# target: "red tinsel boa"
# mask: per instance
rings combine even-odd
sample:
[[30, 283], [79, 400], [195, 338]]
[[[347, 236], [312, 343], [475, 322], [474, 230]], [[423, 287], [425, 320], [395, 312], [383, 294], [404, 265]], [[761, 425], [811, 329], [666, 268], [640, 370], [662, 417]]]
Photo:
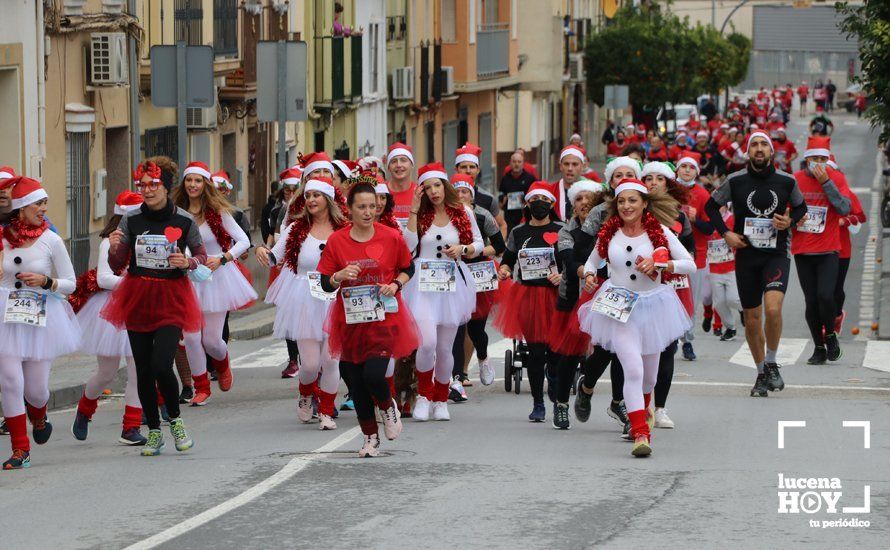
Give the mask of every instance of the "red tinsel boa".
[[379, 219], [378, 223], [391, 228], [396, 229], [401, 231], [401, 227], [396, 219], [392, 210], [383, 213]]
[[[292, 272], [297, 273], [298, 269], [298, 259], [301, 247], [312, 228], [312, 221], [311, 216], [307, 215], [294, 221], [285, 246], [285, 256], [283, 260], [284, 265], [289, 268]], [[335, 231], [348, 225], [348, 219], [344, 219], [337, 223], [329, 214], [329, 220], [332, 226]], [[338, 189], [335, 193], [339, 193]]]
[[[102, 290], [98, 284], [97, 277], [97, 269], [94, 268], [80, 275], [76, 280], [76, 290], [67, 297], [68, 301], [72, 307], [74, 313], [78, 313], [91, 297]], [[114, 274], [120, 276], [126, 268], [129, 263], [129, 258], [120, 270], [115, 271]]]
[[[598, 234], [597, 245], [597, 249], [600, 257], [604, 259], [608, 259], [608, 250], [610, 242], [619, 229], [624, 225], [623, 220], [617, 215], [610, 218], [603, 226]], [[663, 231], [662, 226], [652, 214], [648, 211], [644, 211], [642, 220], [642, 224], [648, 236], [654, 249], [661, 247], [668, 248], [668, 243]]]
[[204, 213], [204, 217], [210, 229], [223, 251], [226, 252], [230, 249], [233, 243], [233, 239], [223, 226], [222, 215], [218, 212], [210, 208], [206, 208]]
[[[26, 241], [39, 238], [49, 227], [48, 221], [44, 220], [42, 224], [38, 226], [34, 226], [26, 223], [21, 218], [17, 217], [11, 221], [7, 228], [0, 233], [0, 238], [5, 238], [13, 249], [20, 247]], [[0, 239], [0, 250], [2, 250], [2, 239]]]
[[[464, 206], [454, 207], [446, 205], [445, 210], [451, 221], [451, 224], [457, 229], [461, 245], [469, 245], [473, 243], [472, 226]], [[421, 211], [418, 218], [418, 237], [422, 237], [432, 224], [435, 216], [434, 208], [430, 207]]]

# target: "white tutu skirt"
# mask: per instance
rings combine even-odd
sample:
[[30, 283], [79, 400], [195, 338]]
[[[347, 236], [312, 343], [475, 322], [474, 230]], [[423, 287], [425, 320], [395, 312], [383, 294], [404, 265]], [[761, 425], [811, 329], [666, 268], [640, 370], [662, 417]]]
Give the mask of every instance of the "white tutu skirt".
[[76, 315], [83, 334], [80, 350], [85, 354], [108, 357], [132, 357], [131, 349], [127, 331], [117, 329], [99, 315], [111, 296], [111, 291], [100, 291], [92, 296]]
[[227, 312], [236, 310], [247, 304], [258, 297], [255, 291], [251, 285], [238, 269], [234, 262], [229, 262], [216, 269], [209, 280], [193, 284], [202, 312]]
[[[692, 321], [673, 289], [664, 284], [660, 288], [641, 294], [627, 322], [623, 323], [591, 310], [595, 297], [586, 304], [579, 308], [578, 315], [581, 330], [591, 336], [591, 344], [597, 344], [614, 353], [619, 343], [638, 340], [642, 355], [659, 353], [674, 341], [683, 336], [692, 326]], [[597, 293], [612, 287], [610, 281], [606, 281]]]
[[[42, 327], [3, 322], [3, 313], [0, 313], [0, 355], [36, 361], [51, 360], [59, 356], [75, 352], [80, 349], [82, 330], [69, 303], [58, 296], [48, 295], [46, 302], [46, 326]], [[0, 288], [0, 307], [5, 311], [9, 290]]]
[[458, 262], [458, 271], [455, 278], [456, 288], [454, 292], [429, 292], [421, 291], [419, 287], [420, 261], [415, 259], [416, 273], [403, 288], [403, 297], [418, 325], [427, 323], [439, 326], [459, 326], [464, 324], [471, 318], [476, 306], [476, 294], [469, 270], [463, 262]]
[[323, 328], [331, 302], [324, 301], [311, 296], [308, 278], [304, 275], [297, 275], [286, 266], [281, 272], [267, 292], [265, 302], [277, 306], [276, 315], [273, 327], [273, 337], [280, 339], [322, 341], [325, 336]]

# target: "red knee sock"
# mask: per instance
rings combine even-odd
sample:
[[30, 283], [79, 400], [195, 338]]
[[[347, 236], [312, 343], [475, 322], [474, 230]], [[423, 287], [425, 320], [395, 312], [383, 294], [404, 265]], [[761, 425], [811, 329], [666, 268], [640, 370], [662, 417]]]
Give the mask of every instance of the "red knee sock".
[[648, 410], [651, 400], [651, 392], [649, 393], [644, 394], [644, 404], [645, 404], [644, 408]]
[[371, 419], [359, 419], [359, 423], [363, 434], [368, 435], [378, 435], [378, 425], [376, 419], [372, 417]]
[[223, 360], [218, 360], [211, 357], [211, 362], [215, 371], [219, 374], [226, 372], [230, 369], [230, 364], [228, 352]]
[[138, 407], [125, 406], [122, 425], [124, 431], [135, 428], [137, 429], [141, 426], [142, 409]]
[[704, 307], [703, 305], [704, 313], [704, 317], [707, 318], [712, 318], [713, 316], [713, 307], [710, 305], [705, 305]]
[[386, 377], [386, 379], [390, 389], [390, 393], [392, 397], [396, 397], [396, 391], [394, 381], [394, 376], [388, 376], [390, 377]]
[[35, 407], [26, 402], [27, 415], [34, 427], [40, 427], [42, 428], [45, 422], [46, 418], [47, 405], [46, 404], [41, 407]]
[[[201, 375], [193, 376], [193, 382], [195, 391], [208, 394], [211, 394], [211, 389], [209, 376], [207, 372], [206, 372]], [[161, 404], [160, 400], [158, 404]]]
[[713, 319], [714, 317], [713, 325], [713, 329], [718, 330], [722, 329], [723, 325], [722, 324], [722, 320], [718, 312], [715, 309]]
[[336, 393], [328, 393], [321, 390], [317, 390], [320, 396], [319, 399], [318, 410], [319, 414], [324, 414], [332, 417], [334, 413]]
[[97, 408], [98, 404], [98, 399], [89, 399], [83, 394], [80, 399], [78, 404], [77, 411], [81, 414], [85, 416], [91, 420]]
[[319, 397], [320, 401], [321, 393], [316, 382], [308, 384], [299, 383], [299, 395], [305, 397]]
[[416, 371], [417, 380], [417, 394], [432, 401], [433, 399], [433, 370], [425, 372]]
[[643, 410], [632, 411], [628, 413], [628, 417], [631, 424], [631, 435], [635, 438], [642, 435], [648, 437], [650, 436], [649, 426], [646, 421], [646, 412], [644, 408]]
[[25, 414], [12, 417], [5, 417], [6, 424], [10, 434], [12, 450], [30, 451], [30, 442], [27, 433], [27, 423]]
[[447, 383], [441, 383], [435, 380], [432, 401], [437, 402], [443, 402], [447, 401], [449, 393], [450, 385]]

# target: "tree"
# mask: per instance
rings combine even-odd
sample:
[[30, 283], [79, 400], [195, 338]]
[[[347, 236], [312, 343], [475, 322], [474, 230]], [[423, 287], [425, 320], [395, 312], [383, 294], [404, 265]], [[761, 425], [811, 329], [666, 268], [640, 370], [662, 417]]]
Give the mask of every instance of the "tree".
[[736, 50], [733, 54], [734, 63], [730, 66], [731, 72], [729, 82], [729, 86], [735, 86], [741, 83], [746, 79], [747, 75], [752, 47], [752, 43], [751, 39], [744, 35], [736, 32], [734, 32], [726, 36], [726, 41]]
[[860, 74], [855, 77], [854, 81], [860, 84], [870, 99], [870, 105], [865, 113], [866, 118], [870, 121], [873, 127], [881, 126], [881, 142], [890, 141], [890, 106], [887, 101], [890, 96], [890, 2], [868, 1], [860, 5], [850, 5], [846, 2], [836, 2], [836, 9], [844, 18], [839, 27], [847, 34], [848, 38], [855, 37], [859, 39], [859, 55], [861, 66]]

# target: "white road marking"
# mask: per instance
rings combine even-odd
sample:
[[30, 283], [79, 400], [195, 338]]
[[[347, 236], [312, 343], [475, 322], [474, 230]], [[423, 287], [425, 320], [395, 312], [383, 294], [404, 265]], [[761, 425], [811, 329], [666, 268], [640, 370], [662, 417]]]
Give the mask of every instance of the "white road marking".
[[[803, 352], [809, 340], [798, 338], [783, 338], [780, 342], [779, 348], [777, 351], [777, 363], [780, 365], [790, 365], [795, 364], [800, 356]], [[736, 364], [748, 367], [753, 369], [756, 368], [749, 348], [747, 342], [744, 342], [737, 352], [730, 358], [730, 362]]]
[[292, 478], [324, 453], [331, 453], [360, 434], [360, 427], [354, 427], [338, 436], [325, 445], [308, 454], [294, 457], [280, 470], [271, 476], [234, 497], [226, 501], [140, 542], [127, 547], [127, 550], [144, 550], [154, 548], [222, 516], [254, 500]]
[[860, 319], [859, 326], [870, 330], [861, 332], [854, 339], [858, 341], [866, 341], [871, 328], [871, 324], [874, 319], [874, 300], [877, 236], [880, 229], [878, 225], [880, 217], [880, 195], [877, 190], [881, 188], [881, 180], [882, 174], [880, 153], [876, 157], [875, 176], [870, 190], [871, 198], [870, 210], [868, 216], [868, 238], [865, 246], [860, 301]]
[[865, 356], [863, 361], [862, 366], [871, 369], [886, 372], [890, 372], [890, 341], [869, 340], [866, 344]]
[[275, 343], [253, 352], [233, 360], [232, 368], [237, 369], [247, 369], [273, 367], [278, 367], [287, 362], [289, 357], [286, 344], [277, 341]]
[[857, 121], [853, 120], [845, 120], [843, 124], [847, 126], [853, 126], [857, 125]]
[[865, 194], [869, 194], [872, 192], [872, 188], [866, 187], [850, 187], [851, 191], [858, 195]]

